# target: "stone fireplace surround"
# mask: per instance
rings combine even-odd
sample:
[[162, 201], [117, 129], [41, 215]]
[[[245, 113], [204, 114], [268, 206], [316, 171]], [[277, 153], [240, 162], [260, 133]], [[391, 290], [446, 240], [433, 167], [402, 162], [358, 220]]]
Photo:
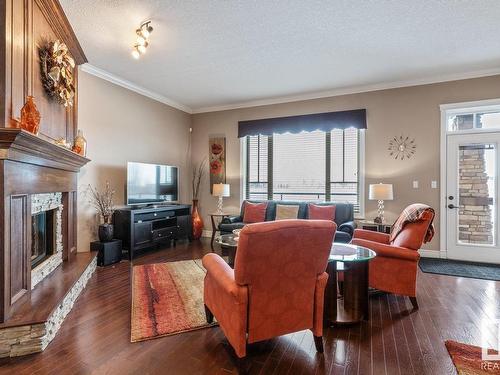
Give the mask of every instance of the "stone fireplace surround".
[[56, 210], [55, 237], [55, 248], [53, 254], [48, 258], [31, 270], [31, 289], [33, 290], [35, 286], [52, 272], [63, 262], [63, 246], [62, 223], [62, 212], [63, 208], [62, 201], [62, 193], [57, 192], [55, 193], [49, 193], [35, 194], [31, 195], [31, 215], [46, 211]]

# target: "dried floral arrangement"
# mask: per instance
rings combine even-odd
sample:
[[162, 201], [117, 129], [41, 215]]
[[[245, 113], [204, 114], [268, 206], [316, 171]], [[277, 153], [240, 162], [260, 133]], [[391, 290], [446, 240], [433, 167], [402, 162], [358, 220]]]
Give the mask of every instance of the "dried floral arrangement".
[[197, 200], [199, 195], [199, 191], [201, 182], [205, 173], [205, 171], [207, 163], [207, 159], [205, 157], [198, 165], [194, 166], [193, 165], [192, 182], [193, 200]]
[[66, 107], [72, 106], [75, 93], [73, 74], [73, 70], [75, 67], [75, 63], [73, 59], [70, 55], [67, 46], [58, 40], [51, 42], [45, 41], [39, 48], [40, 67], [42, 84], [46, 92], [50, 97]]
[[114, 207], [113, 200], [115, 192], [110, 186], [109, 181], [106, 181], [105, 187], [103, 191], [100, 191], [96, 188], [94, 188], [89, 184], [87, 189], [85, 193], [88, 201], [91, 206], [93, 206], [103, 219], [104, 223], [110, 223], [112, 215], [114, 211]]

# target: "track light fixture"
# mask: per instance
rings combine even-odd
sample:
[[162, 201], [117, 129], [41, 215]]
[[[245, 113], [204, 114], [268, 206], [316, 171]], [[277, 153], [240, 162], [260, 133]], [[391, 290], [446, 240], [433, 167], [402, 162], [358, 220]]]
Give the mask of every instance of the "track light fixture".
[[132, 51], [132, 55], [135, 59], [139, 59], [141, 55], [146, 53], [146, 50], [149, 44], [148, 39], [154, 29], [151, 25], [151, 21], [144, 21], [136, 31], [137, 37], [136, 42], [134, 46]]

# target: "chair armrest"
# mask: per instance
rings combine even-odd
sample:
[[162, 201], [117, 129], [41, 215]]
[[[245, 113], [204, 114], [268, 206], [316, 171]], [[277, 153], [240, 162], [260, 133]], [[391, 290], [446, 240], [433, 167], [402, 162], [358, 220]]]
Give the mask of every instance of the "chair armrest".
[[356, 230], [356, 223], [353, 221], [347, 221], [349, 222], [345, 222], [340, 225], [339, 224], [338, 230], [346, 233], [350, 234], [352, 238], [355, 228]]
[[221, 257], [212, 253], [204, 256], [202, 262], [207, 271], [204, 280], [204, 303], [217, 320], [222, 330], [233, 347], [238, 357], [241, 358], [246, 355], [246, 333], [248, 318], [248, 287], [243, 285], [239, 285], [235, 282], [233, 269], [231, 269]]
[[218, 254], [211, 253], [204, 256], [202, 260], [203, 265], [207, 271], [207, 275], [210, 276], [210, 280], [213, 280], [217, 286], [219, 288], [236, 299], [236, 302], [247, 302], [245, 301], [240, 301], [241, 295], [240, 290], [240, 286], [236, 284], [234, 277], [234, 271]]
[[390, 245], [380, 243], [363, 239], [356, 238], [351, 241], [352, 244], [363, 246], [375, 251], [378, 257], [394, 258], [404, 260], [416, 262], [419, 260], [420, 256], [418, 251]]
[[243, 217], [240, 215], [236, 216], [230, 216], [224, 217], [221, 221], [222, 224], [231, 224], [236, 223], [243, 222]]
[[354, 231], [353, 238], [356, 238], [363, 239], [380, 243], [385, 244], [389, 244], [390, 235], [388, 234], [374, 231], [361, 229], [355, 229]]

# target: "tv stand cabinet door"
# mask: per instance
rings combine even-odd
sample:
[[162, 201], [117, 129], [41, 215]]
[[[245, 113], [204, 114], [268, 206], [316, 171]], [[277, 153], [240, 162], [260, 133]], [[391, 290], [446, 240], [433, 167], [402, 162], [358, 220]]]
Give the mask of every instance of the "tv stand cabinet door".
[[151, 223], [149, 222], [143, 222], [141, 223], [134, 223], [133, 225], [134, 237], [133, 246], [136, 247], [148, 244], [152, 242], [152, 230]]
[[191, 215], [183, 215], [181, 216], [177, 216], [177, 229], [178, 227], [176, 239], [190, 239], [191, 235]]

